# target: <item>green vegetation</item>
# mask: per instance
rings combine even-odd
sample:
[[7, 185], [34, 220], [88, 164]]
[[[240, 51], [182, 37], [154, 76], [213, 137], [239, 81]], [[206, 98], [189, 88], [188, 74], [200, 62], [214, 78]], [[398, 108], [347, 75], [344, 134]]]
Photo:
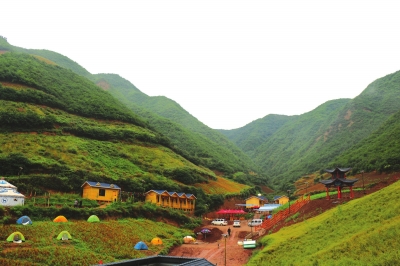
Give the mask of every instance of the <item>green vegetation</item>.
[[251, 258], [247, 265], [262, 265], [266, 264], [277, 265], [397, 265], [400, 257], [400, 243], [398, 239], [400, 235], [400, 216], [398, 210], [400, 203], [398, 193], [400, 182], [396, 182], [392, 185], [373, 194], [354, 200], [330, 210], [318, 216], [297, 224], [282, 229], [278, 232], [262, 238], [261, 244], [264, 248]]
[[[0, 56], [0, 81], [4, 81], [9, 82], [26, 85], [30, 89], [13, 95], [13, 91], [3, 89], [1, 95], [3, 100], [13, 100], [21, 95], [25, 96], [19, 101], [34, 101], [38, 104], [46, 104], [49, 100], [52, 105], [67, 112], [87, 117], [111, 120], [118, 120], [133, 123], [141, 126], [145, 126], [144, 122], [127, 109], [119, 102], [85, 78], [63, 68], [45, 63], [30, 55], [13, 53], [6, 53]], [[45, 99], [44, 102], [37, 103], [47, 93], [50, 99]], [[43, 93], [36, 93], [32, 90], [38, 90]]]
[[[10, 225], [3, 228], [0, 233], [1, 242], [0, 265], [93, 265], [98, 264], [100, 260], [106, 263], [135, 258], [139, 258], [159, 254], [166, 254], [170, 248], [183, 242], [183, 237], [187, 235], [191, 235], [191, 231], [174, 227], [165, 223], [141, 219], [122, 219], [118, 220], [112, 220], [102, 221], [98, 223], [89, 223], [85, 221], [70, 221], [66, 223], [42, 222], [33, 220], [33, 225], [29, 226], [14, 225]], [[24, 236], [26, 241], [20, 244], [17, 249], [12, 243], [5, 242], [5, 239], [15, 231], [20, 231]], [[66, 241], [56, 240], [57, 235], [64, 230], [68, 231], [71, 235], [73, 239]], [[132, 247], [139, 241], [145, 242], [148, 246], [150, 250], [136, 250]], [[151, 240], [156, 237], [162, 238], [163, 245], [152, 245]]]
[[[196, 215], [201, 215], [204, 211], [216, 209], [223, 202], [223, 197], [217, 200], [192, 185], [216, 181], [216, 175], [210, 170], [200, 165], [193, 157], [171, 143], [169, 139], [156, 131], [126, 107], [90, 81], [70, 71], [31, 55], [8, 52], [0, 55], [0, 159], [1, 166], [0, 173], [19, 188], [22, 193], [32, 191], [42, 194], [49, 190], [55, 191], [79, 193], [83, 182], [90, 180], [119, 184], [125, 191], [142, 193], [151, 189], [165, 189], [171, 191], [183, 191], [194, 194], [198, 197]], [[241, 193], [239, 185], [235, 193]]]
[[355, 174], [362, 171], [369, 172], [375, 170], [382, 172], [400, 171], [400, 159], [398, 153], [400, 149], [400, 112], [398, 112], [393, 115], [378, 129], [365, 139], [356, 145], [341, 157], [335, 160], [335, 164], [339, 165], [345, 162], [353, 166], [352, 172]]
[[[165, 97], [160, 96], [154, 97], [150, 97], [139, 91], [133, 84], [117, 75], [111, 74], [98, 74], [93, 76], [96, 83], [106, 88], [109, 92], [137, 114], [146, 119], [151, 126], [169, 138], [173, 145], [184, 151], [184, 155], [194, 163], [204, 165], [205, 167], [223, 172], [229, 176], [239, 171], [249, 172], [253, 171], [257, 171], [257, 166], [239, 149], [231, 142], [220, 133], [207, 127], [191, 115], [175, 102]], [[251, 176], [248, 176], [250, 182], [258, 181]], [[264, 178], [264, 183], [268, 181]]]
[[342, 167], [353, 167], [353, 174], [363, 170], [368, 171], [377, 170], [383, 172], [395, 171], [400, 169], [400, 164], [396, 152], [399, 148], [398, 136], [399, 138], [400, 96], [398, 89], [400, 82], [400, 72], [396, 72], [372, 82], [360, 95], [353, 99], [340, 99], [327, 102], [307, 113], [297, 116], [289, 117], [270, 115], [249, 124], [242, 128], [229, 131], [221, 131], [247, 153], [261, 168], [261, 172], [269, 177], [274, 188], [283, 191], [293, 188], [293, 183], [303, 175], [329, 168]]

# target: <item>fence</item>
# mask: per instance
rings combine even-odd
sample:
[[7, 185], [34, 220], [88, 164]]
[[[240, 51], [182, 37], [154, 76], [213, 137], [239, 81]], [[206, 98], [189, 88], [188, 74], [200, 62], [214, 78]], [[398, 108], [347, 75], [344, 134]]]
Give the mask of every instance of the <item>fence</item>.
[[310, 201], [310, 194], [306, 197], [302, 196], [302, 197], [295, 201], [295, 203], [291, 204], [289, 208], [280, 211], [276, 214], [270, 219], [266, 219], [262, 224], [261, 226], [256, 227], [256, 230], [264, 229], [266, 231], [270, 230], [272, 227], [281, 221], [286, 219], [291, 214], [298, 212], [301, 207], [302, 207]]

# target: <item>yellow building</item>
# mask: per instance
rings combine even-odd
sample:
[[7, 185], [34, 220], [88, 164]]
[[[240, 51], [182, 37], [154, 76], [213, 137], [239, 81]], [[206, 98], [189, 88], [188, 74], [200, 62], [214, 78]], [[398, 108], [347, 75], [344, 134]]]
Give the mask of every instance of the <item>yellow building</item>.
[[169, 192], [165, 190], [151, 190], [145, 193], [145, 201], [150, 202], [163, 207], [168, 207], [185, 211], [193, 213], [195, 208], [195, 202], [196, 198], [193, 194], [189, 194], [173, 192]]
[[119, 197], [120, 192], [121, 188], [116, 185], [112, 184], [103, 183], [97, 182], [87, 181], [81, 186], [83, 190], [82, 197], [83, 198], [94, 200], [108, 202], [116, 202]]
[[246, 208], [258, 207], [262, 206], [267, 203], [268, 203], [268, 199], [266, 197], [262, 196], [251, 196], [245, 200], [246, 202]]
[[285, 195], [281, 196], [275, 196], [274, 199], [274, 203], [284, 205], [282, 204], [286, 204], [289, 200], [290, 199], [286, 196]]

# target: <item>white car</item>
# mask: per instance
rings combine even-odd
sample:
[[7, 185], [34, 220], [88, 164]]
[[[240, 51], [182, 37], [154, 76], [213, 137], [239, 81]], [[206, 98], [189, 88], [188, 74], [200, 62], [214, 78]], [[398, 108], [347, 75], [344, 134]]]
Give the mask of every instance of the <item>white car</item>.
[[263, 220], [261, 219], [254, 219], [247, 224], [251, 227], [260, 226], [263, 222]]
[[234, 220], [233, 223], [233, 227], [241, 227], [241, 223], [240, 220]]
[[211, 223], [211, 224], [216, 225], [221, 225], [225, 226], [228, 225], [228, 222], [224, 219], [214, 219]]

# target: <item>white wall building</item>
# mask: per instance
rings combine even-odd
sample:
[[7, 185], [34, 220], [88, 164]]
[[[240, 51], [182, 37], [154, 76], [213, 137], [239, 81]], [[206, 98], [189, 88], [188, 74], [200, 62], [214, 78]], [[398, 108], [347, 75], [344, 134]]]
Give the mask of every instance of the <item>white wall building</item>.
[[24, 205], [25, 196], [17, 191], [17, 189], [18, 188], [4, 180], [0, 180], [0, 205], [9, 207], [10, 206], [17, 206]]

